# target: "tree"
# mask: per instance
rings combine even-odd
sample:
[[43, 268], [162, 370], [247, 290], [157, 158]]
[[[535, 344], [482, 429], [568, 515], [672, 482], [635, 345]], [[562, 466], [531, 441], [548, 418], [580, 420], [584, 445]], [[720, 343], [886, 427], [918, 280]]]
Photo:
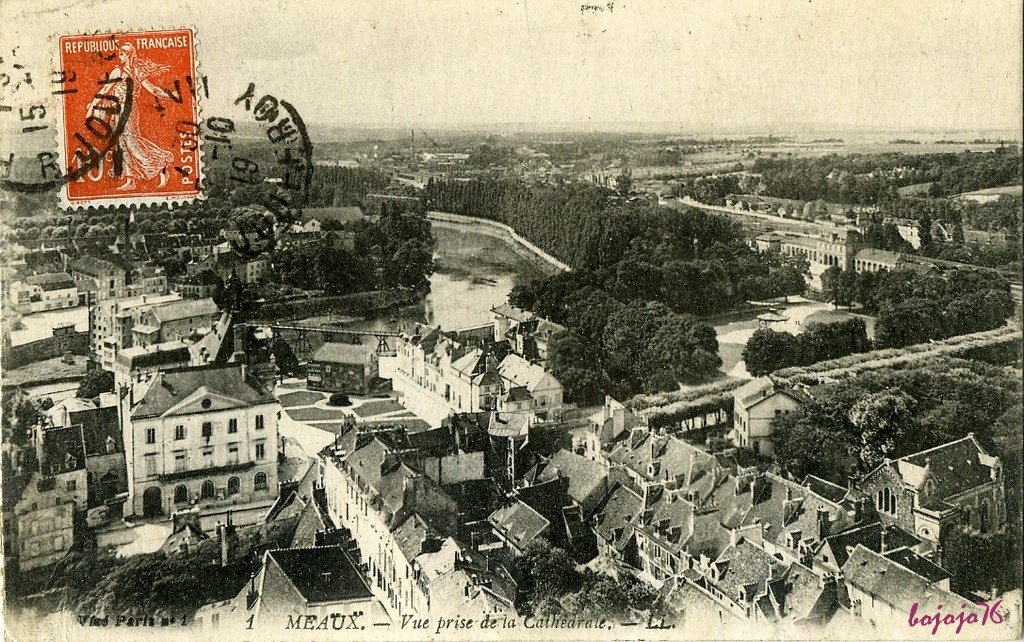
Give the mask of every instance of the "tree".
[[104, 370], [95, 370], [85, 375], [81, 381], [77, 390], [76, 396], [80, 398], [89, 399], [93, 399], [97, 397], [102, 393], [114, 391], [114, 377], [112, 372]]
[[913, 429], [913, 409], [916, 403], [914, 399], [902, 391], [875, 393], [861, 399], [851, 408], [849, 416], [851, 423], [861, 432], [861, 444], [860, 457], [864, 471], [873, 469], [887, 457], [892, 457], [897, 450], [897, 444], [907, 437]]
[[563, 331], [555, 334], [549, 342], [548, 366], [555, 377], [563, 385], [566, 400], [586, 405], [598, 403], [602, 399], [606, 387], [597, 347], [574, 331]]
[[832, 302], [836, 308], [843, 306], [850, 307], [856, 294], [857, 278], [854, 272], [844, 270], [837, 266], [831, 266], [824, 271], [821, 276], [822, 291], [827, 301]]
[[797, 337], [787, 332], [778, 332], [765, 328], [755, 331], [744, 347], [742, 354], [747, 371], [755, 377], [760, 377], [780, 369], [804, 363], [801, 342]]
[[943, 338], [942, 311], [935, 302], [919, 298], [913, 298], [900, 303], [887, 304], [881, 310], [876, 320], [875, 333], [875, 342], [879, 348], [899, 347], [926, 342], [932, 339]]
[[631, 172], [628, 167], [623, 169], [623, 170], [617, 178], [616, 183], [616, 188], [619, 194], [623, 196], [627, 196], [631, 193], [633, 185], [633, 180]]

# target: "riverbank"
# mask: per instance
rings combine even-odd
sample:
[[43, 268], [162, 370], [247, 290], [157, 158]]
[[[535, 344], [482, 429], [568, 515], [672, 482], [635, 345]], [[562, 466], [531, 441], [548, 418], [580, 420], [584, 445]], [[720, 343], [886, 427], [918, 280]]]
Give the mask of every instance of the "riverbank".
[[365, 316], [378, 315], [387, 311], [415, 304], [422, 300], [426, 293], [417, 288], [393, 288], [386, 290], [378, 290], [335, 296], [328, 296], [273, 303], [263, 304], [256, 313], [247, 318], [247, 322], [268, 322], [330, 315]]
[[433, 225], [447, 226], [470, 231], [500, 239], [508, 243], [511, 248], [518, 254], [529, 260], [546, 266], [547, 270], [553, 273], [561, 271], [571, 271], [571, 267], [524, 238], [508, 225], [487, 219], [444, 212], [430, 211], [426, 215]]

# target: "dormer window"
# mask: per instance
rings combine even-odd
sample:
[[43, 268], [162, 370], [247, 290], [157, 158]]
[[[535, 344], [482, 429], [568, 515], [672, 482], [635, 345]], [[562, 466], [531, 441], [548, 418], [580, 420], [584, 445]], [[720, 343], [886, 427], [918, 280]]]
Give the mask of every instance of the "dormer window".
[[109, 454], [115, 452], [116, 445], [115, 441], [112, 436], [108, 436], [105, 443], [106, 451]]

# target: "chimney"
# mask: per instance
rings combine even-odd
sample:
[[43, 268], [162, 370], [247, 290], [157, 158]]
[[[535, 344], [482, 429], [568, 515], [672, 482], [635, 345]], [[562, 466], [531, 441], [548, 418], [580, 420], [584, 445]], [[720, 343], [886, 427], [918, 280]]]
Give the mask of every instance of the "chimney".
[[234, 532], [234, 528], [230, 523], [230, 516], [227, 524], [222, 524], [218, 526], [218, 537], [220, 548], [220, 561], [221, 567], [227, 567], [231, 562]]
[[822, 540], [828, 536], [830, 523], [828, 510], [822, 506], [817, 509], [818, 540]]

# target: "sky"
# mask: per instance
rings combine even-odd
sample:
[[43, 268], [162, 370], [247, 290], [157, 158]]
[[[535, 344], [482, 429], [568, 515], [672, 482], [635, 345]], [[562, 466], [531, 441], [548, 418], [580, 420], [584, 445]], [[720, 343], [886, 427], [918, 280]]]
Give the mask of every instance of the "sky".
[[167, 0], [146, 4], [115, 1], [3, 0], [0, 12], [5, 40], [17, 43], [21, 57], [49, 65], [52, 34], [194, 25], [198, 34], [200, 68], [210, 81], [212, 95], [203, 110], [221, 110], [251, 82], [292, 102], [309, 122], [329, 125], [372, 124], [391, 126], [517, 123], [660, 123], [685, 131], [1020, 130], [1022, 115], [1022, 0], [770, 0], [675, 0], [671, 2], [614, 0], [597, 6], [597, 0], [491, 1], [407, 0], [400, 2], [281, 0], [266, 2]]

